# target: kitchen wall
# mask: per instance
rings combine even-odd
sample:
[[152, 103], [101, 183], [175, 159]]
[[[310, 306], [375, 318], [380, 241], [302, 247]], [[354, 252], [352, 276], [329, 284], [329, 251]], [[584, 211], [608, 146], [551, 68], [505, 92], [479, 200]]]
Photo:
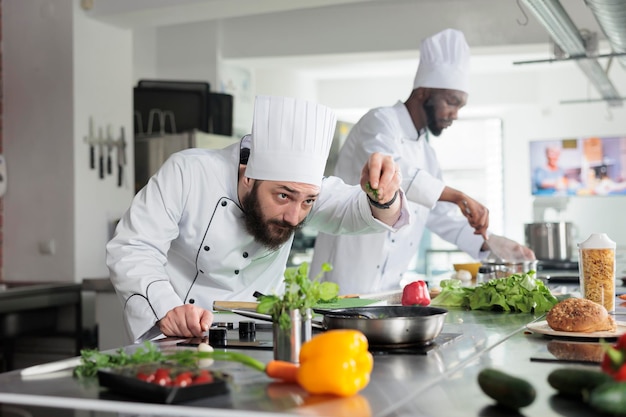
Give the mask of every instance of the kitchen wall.
[[[123, 213], [134, 193], [132, 163], [127, 166], [124, 185], [119, 188], [114, 175], [100, 179], [96, 170], [89, 168], [89, 147], [85, 139], [89, 134], [89, 118], [93, 119], [95, 136], [101, 128], [104, 136], [109, 127], [114, 138], [118, 138], [123, 127], [130, 143], [132, 128], [132, 39], [130, 31], [105, 24], [87, 17], [79, 2], [71, 0], [36, 0], [25, 2], [18, 0], [4, 0], [3, 5], [2, 38], [3, 42], [4, 130], [4, 152], [8, 168], [8, 186], [4, 201], [4, 278], [8, 280], [31, 281], [80, 281], [84, 278], [108, 276], [104, 259], [104, 246], [110, 235], [111, 223]], [[127, 146], [128, 161], [134, 160], [132, 146]]]
[[[4, 275], [3, 270], [3, 251], [4, 221], [4, 198], [0, 197], [0, 281], [2, 280]], [[3, 131], [2, 124], [4, 108], [3, 103], [2, 74], [3, 74], [2, 67], [2, 48], [0, 48], [0, 154], [4, 153], [3, 152]], [[0, 0], [0, 46], [2, 43], [2, 0]]]

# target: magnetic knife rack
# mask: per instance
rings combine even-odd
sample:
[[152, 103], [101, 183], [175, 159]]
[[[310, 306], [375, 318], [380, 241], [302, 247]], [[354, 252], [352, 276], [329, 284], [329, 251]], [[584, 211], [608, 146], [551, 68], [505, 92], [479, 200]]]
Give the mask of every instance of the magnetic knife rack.
[[[89, 126], [89, 134], [85, 138], [85, 143], [89, 145], [89, 166], [93, 171], [97, 168], [100, 179], [104, 179], [106, 175], [113, 175], [113, 158], [112, 154], [116, 153], [117, 175], [117, 186], [122, 188], [125, 178], [125, 168], [127, 164], [126, 151], [127, 141], [126, 143], [125, 132], [123, 125], [120, 129], [120, 136], [116, 138], [113, 137], [111, 124], [106, 127], [106, 136], [103, 132], [103, 128], [99, 126], [97, 137], [94, 133], [94, 128], [93, 119], [90, 117]], [[98, 156], [96, 156], [96, 147]]]

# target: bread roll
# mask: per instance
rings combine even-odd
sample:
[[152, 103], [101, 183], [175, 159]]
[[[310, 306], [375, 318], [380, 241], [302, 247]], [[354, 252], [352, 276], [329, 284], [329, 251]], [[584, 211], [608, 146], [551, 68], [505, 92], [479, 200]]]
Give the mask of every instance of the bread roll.
[[612, 316], [610, 316], [605, 308], [601, 305], [589, 300], [580, 298], [569, 298], [556, 304], [547, 314], [546, 319], [549, 326], [554, 330], [568, 332], [582, 332], [586, 333], [600, 331], [616, 331], [616, 324]]
[[601, 363], [604, 355], [604, 349], [602, 345], [598, 343], [566, 343], [559, 341], [551, 341], [548, 342], [547, 349], [555, 358], [563, 360], [586, 362]]

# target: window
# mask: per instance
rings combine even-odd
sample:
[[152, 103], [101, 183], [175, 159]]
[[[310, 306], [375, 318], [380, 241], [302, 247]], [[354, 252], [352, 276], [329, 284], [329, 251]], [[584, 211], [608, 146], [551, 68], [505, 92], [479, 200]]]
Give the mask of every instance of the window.
[[[444, 181], [448, 186], [458, 189], [485, 205], [490, 210], [490, 230], [496, 233], [502, 233], [504, 221], [503, 208], [502, 126], [502, 120], [495, 118], [471, 119], [457, 120], [438, 137], [430, 136], [430, 144], [435, 150], [440, 164]], [[414, 267], [418, 272], [425, 273], [427, 264], [430, 271], [451, 269], [453, 262], [462, 262], [468, 260], [468, 255], [459, 253], [455, 254], [456, 247], [426, 230], [423, 237]]]

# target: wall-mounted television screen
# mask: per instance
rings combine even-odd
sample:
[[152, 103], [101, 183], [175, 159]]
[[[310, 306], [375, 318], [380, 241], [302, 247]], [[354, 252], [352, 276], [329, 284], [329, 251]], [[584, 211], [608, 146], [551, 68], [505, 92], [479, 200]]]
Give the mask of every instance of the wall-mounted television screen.
[[536, 196], [551, 196], [568, 195], [587, 196], [626, 195], [626, 136], [622, 137], [592, 137], [570, 138], [551, 140], [538, 140], [530, 142], [530, 157], [532, 194]]

